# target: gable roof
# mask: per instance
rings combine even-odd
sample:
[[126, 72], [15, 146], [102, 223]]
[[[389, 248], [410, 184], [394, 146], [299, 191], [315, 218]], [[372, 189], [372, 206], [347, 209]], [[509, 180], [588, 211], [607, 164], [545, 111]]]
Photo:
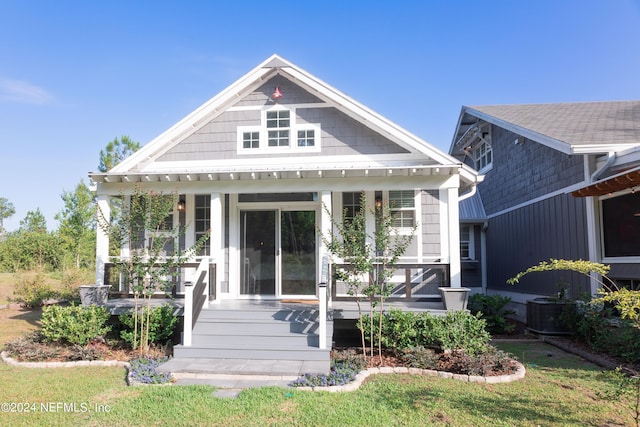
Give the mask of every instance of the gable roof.
[[[459, 161], [366, 107], [343, 93], [279, 56], [274, 54], [262, 63], [188, 115], [180, 121], [109, 171], [105, 174], [93, 173], [89, 175], [94, 179], [100, 180], [106, 177], [115, 177], [138, 173], [144, 168], [148, 173], [155, 160], [208, 123], [266, 81], [276, 75], [283, 76], [348, 116], [363, 124], [409, 151], [431, 159], [436, 165], [452, 167], [459, 170], [462, 178], [467, 184], [478, 181], [477, 173]], [[201, 173], [207, 170], [201, 169]]]
[[597, 102], [509, 105], [463, 106], [449, 153], [456, 153], [456, 143], [468, 129], [481, 120], [509, 130], [515, 133], [568, 154], [578, 154], [616, 152], [635, 147], [640, 146], [640, 101], [609, 101]]

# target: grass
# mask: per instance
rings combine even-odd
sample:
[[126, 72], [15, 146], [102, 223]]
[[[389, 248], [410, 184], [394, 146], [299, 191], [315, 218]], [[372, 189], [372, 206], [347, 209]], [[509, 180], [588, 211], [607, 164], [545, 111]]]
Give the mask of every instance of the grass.
[[[623, 426], [634, 425], [627, 401], [604, 401], [597, 395], [609, 386], [596, 366], [539, 341], [498, 344], [502, 350], [510, 352], [525, 364], [527, 371], [526, 379], [506, 384], [475, 384], [446, 379], [408, 375], [379, 375], [370, 377], [357, 391], [349, 393], [305, 392], [294, 389], [268, 388], [244, 390], [236, 399], [221, 399], [213, 396], [213, 388], [205, 386], [172, 386], [126, 387], [124, 368], [88, 368], [33, 369], [10, 366], [0, 362], [0, 402], [28, 403], [35, 412], [0, 412], [0, 425], [25, 426], [163, 426], [167, 425], [184, 426], [394, 426]], [[13, 306], [0, 311], [0, 345], [12, 338], [39, 327], [40, 310], [24, 310]]]
[[[381, 375], [370, 377], [358, 391], [349, 393], [305, 392], [293, 389], [267, 388], [245, 390], [235, 399], [223, 399], [212, 397], [213, 388], [205, 386], [184, 386], [126, 387], [124, 368], [70, 368], [41, 370], [16, 367], [0, 364], [0, 384], [12, 386], [0, 388], [0, 402], [75, 403], [77, 411], [18, 413], [3, 413], [0, 417], [0, 424], [16, 426], [25, 425], [152, 426], [174, 425], [179, 426], [266, 426], [270, 425], [315, 426], [335, 425], [372, 426], [402, 425], [411, 426], [586, 426], [625, 426], [633, 423], [624, 402], [601, 401], [597, 393], [607, 387], [598, 367], [541, 342], [530, 343], [500, 344], [501, 348], [522, 358], [529, 372], [524, 380], [506, 384], [472, 384], [454, 380], [408, 375]], [[87, 411], [83, 412], [81, 404], [86, 405]]]

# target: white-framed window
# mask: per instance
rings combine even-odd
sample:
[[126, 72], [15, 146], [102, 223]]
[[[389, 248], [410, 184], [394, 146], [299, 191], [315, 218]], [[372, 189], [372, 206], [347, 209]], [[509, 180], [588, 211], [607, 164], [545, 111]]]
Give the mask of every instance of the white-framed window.
[[353, 220], [354, 216], [362, 209], [361, 202], [362, 192], [342, 192], [342, 202], [343, 216], [344, 220], [349, 221]]
[[321, 133], [319, 124], [311, 123], [297, 123], [295, 109], [290, 109], [278, 106], [262, 110], [261, 125], [257, 126], [237, 126], [237, 145], [239, 154], [254, 154], [258, 152], [270, 152], [274, 153], [320, 151], [320, 141]]
[[315, 129], [302, 129], [297, 131], [297, 145], [300, 147], [311, 147], [315, 146]]
[[259, 149], [260, 134], [259, 130], [250, 130], [242, 132], [242, 149]]
[[388, 193], [388, 202], [392, 217], [394, 218], [393, 226], [397, 228], [412, 228], [416, 223], [416, 196], [414, 190], [390, 190]]
[[268, 147], [289, 147], [289, 140], [291, 119], [289, 110], [279, 110], [266, 111], [266, 124], [268, 139]]
[[460, 230], [460, 255], [462, 260], [474, 260], [475, 258], [474, 240], [473, 225], [461, 225]]
[[489, 143], [483, 140], [481, 140], [477, 146], [473, 150], [474, 161], [476, 170], [481, 171], [488, 169], [492, 166], [492, 151], [491, 147]]

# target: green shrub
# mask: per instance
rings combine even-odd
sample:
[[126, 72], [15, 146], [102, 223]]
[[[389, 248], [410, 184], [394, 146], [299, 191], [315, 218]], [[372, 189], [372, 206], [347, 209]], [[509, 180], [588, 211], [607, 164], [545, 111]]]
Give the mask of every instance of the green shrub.
[[574, 315], [575, 321], [575, 330], [578, 337], [594, 349], [620, 359], [628, 363], [640, 363], [640, 328], [636, 322], [629, 319], [616, 317], [620, 312], [618, 307], [600, 299], [596, 299], [588, 303], [579, 306]]
[[436, 353], [433, 349], [420, 346], [405, 349], [401, 351], [401, 358], [407, 366], [415, 368], [426, 369], [432, 369], [436, 370], [439, 368], [440, 354]]
[[465, 311], [457, 311], [455, 312], [448, 312], [442, 319], [442, 323], [438, 331], [438, 338], [443, 349], [448, 350], [462, 350], [469, 355], [473, 355], [481, 353], [486, 350], [491, 337], [486, 330], [486, 323], [484, 319], [473, 315]]
[[96, 337], [105, 335], [110, 331], [111, 327], [106, 325], [111, 315], [105, 307], [95, 306], [86, 307], [73, 305], [69, 306], [60, 306], [54, 305], [44, 308], [41, 321], [43, 335], [47, 341], [52, 342], [68, 343], [83, 346]]
[[[172, 337], [177, 323], [178, 319], [173, 313], [174, 309], [168, 303], [158, 307], [152, 308], [149, 313], [149, 343], [163, 343]], [[134, 338], [135, 318], [133, 314], [124, 314], [119, 316], [120, 321], [124, 327], [120, 334], [122, 339], [133, 346], [134, 342]], [[142, 320], [142, 315], [147, 313], [146, 309], [138, 311], [137, 321], [138, 325], [137, 343], [136, 347], [140, 345], [140, 327]]]
[[21, 304], [26, 307], [37, 307], [43, 305], [43, 301], [45, 301], [56, 296], [56, 291], [47, 283], [45, 274], [40, 271], [33, 275], [24, 273], [18, 274], [14, 291], [14, 296], [13, 300]]
[[[477, 354], [485, 350], [491, 337], [486, 330], [486, 324], [484, 320], [465, 311], [449, 312], [443, 316], [434, 316], [426, 312], [421, 313], [407, 312], [392, 308], [388, 313], [384, 313], [382, 324], [382, 343], [384, 347], [396, 350], [402, 350], [415, 347], [437, 348], [443, 350], [461, 350], [471, 355]], [[369, 316], [364, 316], [364, 326], [366, 337], [370, 336], [370, 327]], [[379, 322], [379, 314], [375, 314], [373, 325], [375, 338]]]
[[468, 301], [468, 307], [472, 314], [476, 314], [481, 313], [486, 322], [486, 326], [488, 331], [493, 334], [502, 334], [512, 332], [515, 327], [515, 325], [507, 321], [506, 316], [515, 314], [515, 311], [506, 309], [505, 306], [511, 302], [511, 298], [500, 295], [493, 295], [473, 294]]

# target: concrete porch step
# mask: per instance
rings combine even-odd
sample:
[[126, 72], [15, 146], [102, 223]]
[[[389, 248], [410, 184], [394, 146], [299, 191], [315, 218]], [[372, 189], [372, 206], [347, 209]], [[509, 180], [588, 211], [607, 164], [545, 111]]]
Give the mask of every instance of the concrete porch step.
[[257, 348], [249, 346], [245, 348], [233, 348], [233, 346], [223, 346], [209, 347], [193, 345], [189, 347], [179, 345], [174, 347], [174, 353], [175, 357], [184, 358], [236, 359], [277, 360], [302, 361], [320, 361], [324, 360], [329, 361], [330, 355], [330, 350], [310, 347], [291, 347], [269, 348]]
[[305, 373], [329, 373], [329, 360], [315, 361], [307, 361], [272, 359], [235, 359], [213, 358], [185, 358], [175, 357], [156, 369], [161, 372], [171, 372], [175, 379], [207, 379], [226, 380], [237, 379], [274, 380], [291, 382]]

